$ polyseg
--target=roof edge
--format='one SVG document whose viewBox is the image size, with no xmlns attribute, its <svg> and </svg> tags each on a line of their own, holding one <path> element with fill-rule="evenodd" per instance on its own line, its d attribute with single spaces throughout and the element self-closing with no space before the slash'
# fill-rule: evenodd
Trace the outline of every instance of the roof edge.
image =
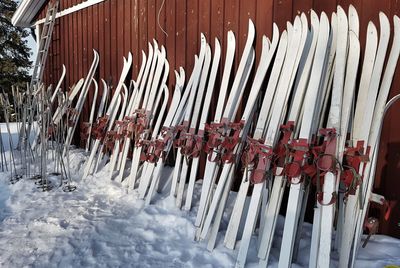
<svg viewBox="0 0 400 268">
<path fill-rule="evenodd" d="M 13 15 L 11 22 L 14 26 L 27 28 L 32 26 L 32 21 L 37 14 L 40 10 L 40 9 L 47 0 L 23 0 L 19 5 Z"/>
</svg>

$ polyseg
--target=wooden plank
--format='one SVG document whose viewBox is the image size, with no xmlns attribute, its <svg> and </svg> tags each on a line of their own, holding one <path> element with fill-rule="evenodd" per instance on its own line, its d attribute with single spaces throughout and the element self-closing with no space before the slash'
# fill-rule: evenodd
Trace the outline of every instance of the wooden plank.
<svg viewBox="0 0 400 268">
<path fill-rule="evenodd" d="M 57 38 L 58 26 L 58 21 L 56 21 L 53 29 L 53 33 L 52 40 L 53 40 L 51 46 L 53 47 L 52 56 L 52 60 L 51 58 L 52 64 L 52 68 L 51 70 L 54 75 L 54 78 L 52 82 L 53 86 L 53 90 L 56 82 L 54 81 L 57 80 L 59 76 L 58 71 L 58 42 Z"/>
<path fill-rule="evenodd" d="M 72 28 L 72 16 L 70 15 L 71 16 L 66 16 L 66 21 L 67 25 L 65 31 L 65 35 L 68 36 L 67 42 L 66 45 L 66 49 L 68 52 L 66 60 L 66 64 L 68 81 L 69 86 L 72 86 L 75 82 L 73 79 L 73 40 L 73 34 L 71 30 Z M 69 1 L 70 0 L 66 1 L 69 2 Z"/>
<path fill-rule="evenodd" d="M 93 57 L 93 49 L 96 49 L 99 53 L 100 59 L 100 61 L 103 55 L 101 54 L 100 53 L 98 48 L 99 44 L 99 24 L 98 20 L 99 8 L 98 6 L 94 6 L 89 8 L 88 7 L 87 14 L 88 18 L 87 19 L 87 30 L 86 28 L 87 33 L 86 33 L 88 41 L 86 51 L 87 49 L 87 70 L 89 70 L 91 64 L 91 60 Z M 100 69 L 99 66 L 98 69 Z"/>
<path fill-rule="evenodd" d="M 112 76 L 111 69 L 111 3 L 110 1 L 106 1 L 103 5 L 104 11 L 104 42 L 105 40 L 104 47 L 104 76 L 103 78 L 109 83 L 111 83 Z M 101 56 L 100 59 L 101 61 Z"/>
<path fill-rule="evenodd" d="M 257 63 L 259 62 L 259 58 L 261 54 L 262 40 L 262 35 L 266 35 L 271 41 L 272 39 L 272 35 L 273 13 L 273 0 L 267 0 L 263 1 L 257 1 L 256 14 L 256 18 L 255 22 L 257 35 L 256 46 L 256 57 Z"/>
<path fill-rule="evenodd" d="M 273 20 L 277 25 L 279 28 L 281 32 L 286 29 L 286 25 L 287 21 L 292 21 L 293 7 L 292 5 L 293 1 L 291 0 L 274 0 L 273 11 L 273 16 L 274 20 Z"/>
<path fill-rule="evenodd" d="M 175 4 L 175 0 L 166 0 L 166 8 L 165 6 L 166 12 L 166 33 L 167 31 L 168 35 L 166 38 L 166 44 L 167 56 L 170 66 L 170 73 L 168 82 L 168 86 L 170 91 L 171 94 L 173 87 L 176 83 L 175 79 L 174 70 L 178 70 L 180 66 L 176 66 L 175 55 L 175 36 L 176 38 L 175 32 L 176 28 L 175 19 L 176 14 L 175 10 L 176 6 Z M 170 93 L 170 98 L 172 97 L 172 93 L 171 95 Z"/>
<path fill-rule="evenodd" d="M 246 44 L 248 31 L 249 19 L 251 19 L 255 24 L 256 20 L 256 0 L 252 0 L 248 1 L 241 1 L 239 11 L 239 33 L 237 37 L 239 45 L 238 48 L 239 56 L 236 62 L 239 64 L 244 48 Z M 253 80 L 255 67 L 259 60 L 257 57 L 255 60 L 255 64 L 253 64 L 252 72 L 249 78 L 240 104 L 239 109 L 236 115 L 236 120 L 240 120 L 242 113 L 244 109 L 244 106 L 247 101 L 247 97 L 248 97 Z M 262 35 L 256 35 L 256 39 L 261 39 Z M 257 32 L 257 27 L 256 30 Z"/>
<path fill-rule="evenodd" d="M 78 80 L 78 69 L 79 71 L 78 62 L 78 40 L 79 36 L 78 36 L 77 17 L 77 13 L 73 13 L 75 14 L 72 14 L 73 36 L 73 80 L 76 81 Z"/>
<path fill-rule="evenodd" d="M 90 40 L 90 45 L 92 42 L 92 37 L 93 33 L 91 29 L 89 31 L 88 22 L 89 20 L 91 24 L 92 16 L 92 12 L 90 12 L 86 9 L 82 11 L 82 28 L 79 30 L 82 31 L 82 50 L 83 48 L 82 55 L 82 60 L 83 72 L 87 72 L 89 68 L 88 65 L 89 65 L 88 61 L 89 62 L 88 58 L 90 54 L 89 53 L 88 49 L 89 43 L 89 38 Z"/>
<path fill-rule="evenodd" d="M 155 12 L 156 24 L 156 39 L 158 40 L 160 47 L 162 44 L 165 48 L 166 42 L 166 36 L 164 32 L 166 29 L 166 18 L 165 14 L 166 10 L 165 4 L 165 0 L 156 0 L 155 3 L 155 7 L 156 14 Z M 167 57 L 168 55 L 168 50 L 167 52 Z"/>
<path fill-rule="evenodd" d="M 330 19 L 332 12 L 336 12 L 337 8 L 337 1 L 335 0 L 330 1 L 318 0 L 314 0 L 313 7 L 315 11 L 316 11 L 319 16 L 322 11 L 324 11 Z M 345 8 L 346 12 L 347 12 L 348 8 Z"/>
<path fill-rule="evenodd" d="M 130 39 L 130 44 L 129 49 L 132 53 L 133 57 L 133 66 L 132 77 L 135 81 L 137 76 L 139 67 L 141 62 L 141 54 L 138 45 L 139 40 L 138 21 L 138 0 L 133 0 L 131 3 L 130 7 L 130 11 L 128 15 L 130 18 L 129 17 L 130 23 L 130 33 L 131 34 L 126 37 Z"/>
<path fill-rule="evenodd" d="M 77 52 L 77 64 L 78 68 L 77 70 L 76 79 L 78 80 L 79 75 L 83 73 L 87 73 L 87 71 L 83 69 L 82 63 L 83 53 L 83 40 L 82 21 L 82 12 L 78 12 L 76 13 L 77 17 L 77 30 L 76 28 L 77 34 L 77 48 L 76 46 Z"/>
<path fill-rule="evenodd" d="M 99 30 L 98 33 L 97 39 L 93 39 L 94 43 L 93 48 L 97 48 L 99 53 L 100 58 L 99 59 L 99 78 L 105 78 L 106 76 L 106 62 L 105 41 L 106 43 L 105 36 L 105 32 L 106 24 L 104 14 L 104 10 L 105 6 L 104 2 L 93 8 L 93 13 L 94 13 L 96 8 L 97 8 L 98 14 L 97 18 L 93 16 L 93 24 L 92 28 L 97 26 Z M 99 90 L 103 90 L 103 86 L 100 86 Z M 96 47 L 95 45 L 96 41 L 98 42 Z"/>
<path fill-rule="evenodd" d="M 226 53 L 227 35 L 228 30 L 232 30 L 235 35 L 236 41 L 236 51 L 232 69 L 234 74 L 238 65 L 239 61 L 238 57 L 239 57 L 238 41 L 239 27 L 239 1 L 237 0 L 233 0 L 225 3 L 224 9 L 225 7 L 224 16 L 224 46 L 222 49 L 223 54 L 225 55 Z"/>
<path fill-rule="evenodd" d="M 149 0 L 147 2 L 148 6 L 147 7 L 148 9 L 147 13 L 148 19 L 148 41 L 152 42 L 153 37 L 155 40 L 156 38 L 156 13 L 155 0 Z"/>
<path fill-rule="evenodd" d="M 225 41 L 224 30 L 224 0 L 211 0 L 211 8 L 210 13 L 211 11 L 210 23 L 212 26 L 210 30 L 210 37 L 209 41 L 211 45 L 214 54 L 215 48 L 215 43 L 214 39 L 218 37 L 221 47 L 222 51 L 227 51 L 223 48 L 225 47 L 224 39 Z M 215 86 L 214 95 L 210 107 L 209 117 L 209 121 L 213 120 L 217 103 L 219 90 L 222 77 L 225 56 L 225 52 L 221 54 L 220 63 L 216 79 Z"/>
<path fill-rule="evenodd" d="M 117 12 L 116 19 L 117 28 L 116 30 L 117 42 L 115 43 L 117 51 L 117 55 L 116 62 L 117 72 L 116 76 L 115 85 L 118 83 L 119 77 L 123 67 L 123 62 L 122 58 L 127 56 L 127 52 L 125 49 L 124 31 L 126 18 L 124 12 L 124 1 L 120 0 L 116 2 L 116 7 Z"/>
<path fill-rule="evenodd" d="M 105 55 L 100 54 L 98 47 L 99 45 L 99 25 L 98 20 L 99 8 L 97 5 L 88 8 L 88 21 L 87 26 L 88 24 L 87 30 L 88 38 L 87 51 L 87 55 L 88 59 L 87 60 L 88 64 L 86 68 L 89 70 L 91 64 L 91 60 L 93 57 L 93 51 L 94 47 L 99 53 L 99 57 L 100 57 L 98 68 L 96 73 L 94 77 L 98 82 L 99 80 L 99 76 L 98 75 L 101 68 L 100 63 L 101 58 Z M 89 103 L 93 103 L 93 90 L 91 90 L 90 99 L 91 100 Z"/>
<path fill-rule="evenodd" d="M 199 13 L 198 16 L 198 24 L 199 28 L 198 31 L 199 33 L 203 33 L 206 37 L 207 40 L 210 45 L 215 41 L 211 38 L 210 33 L 211 13 L 211 7 L 210 0 L 200 0 L 198 6 Z"/>
<path fill-rule="evenodd" d="M 145 0 L 139 0 L 139 23 L 138 23 L 140 39 L 139 44 L 139 49 L 144 50 L 148 55 L 148 42 L 151 40 L 148 40 L 148 35 L 147 26 L 148 22 L 147 15 L 147 1 Z"/>
<path fill-rule="evenodd" d="M 123 8 L 124 18 L 124 29 L 122 33 L 124 42 L 123 51 L 123 56 L 124 54 L 126 58 L 128 54 L 130 51 L 131 53 L 131 36 L 130 38 L 132 21 L 131 10 L 131 1 L 129 0 L 124 0 Z M 133 64 L 137 61 L 137 57 L 133 58 Z M 131 78 L 128 74 L 127 78 L 129 78 L 126 80 L 131 80 Z M 122 71 L 122 64 L 120 64 L 121 68 Z M 122 5 L 121 1 L 119 5 Z M 133 67 L 134 69 L 134 64 Z"/>
<path fill-rule="evenodd" d="M 177 1 L 176 4 L 176 13 L 174 14 L 181 14 L 178 16 L 176 16 L 176 41 L 175 48 L 176 62 L 176 66 L 181 66 L 185 68 L 186 76 L 187 78 L 189 75 L 188 71 L 185 67 L 186 59 L 186 15 L 182 15 L 182 14 L 186 14 L 186 1 Z"/>
<path fill-rule="evenodd" d="M 307 16 L 308 20 L 310 20 L 310 10 L 313 9 L 313 4 L 314 0 L 304 0 L 300 1 L 293 1 L 292 20 L 293 22 L 294 20 L 294 19 L 298 14 L 299 16 L 304 12 Z M 334 0 L 333 2 L 335 2 Z M 309 23 L 310 25 L 310 22 Z"/>
<path fill-rule="evenodd" d="M 82 66 L 82 70 L 79 74 L 89 73 L 88 72 L 89 68 L 88 67 L 88 62 L 91 57 L 88 53 L 88 38 L 92 39 L 92 34 L 93 36 L 91 29 L 89 32 L 88 28 L 88 24 L 87 21 L 89 17 L 88 14 L 89 16 L 87 9 L 85 9 L 78 12 L 82 17 L 82 24 L 79 30 L 81 33 L 82 38 L 81 55 L 80 61 L 81 61 L 80 65 Z M 91 87 L 88 93 L 87 100 L 85 103 L 83 111 L 83 118 L 86 123 L 89 119 L 89 116 L 91 107 L 90 103 L 91 104 L 93 100 L 93 87 Z M 92 16 L 90 16 L 90 19 L 92 19 Z"/>
<path fill-rule="evenodd" d="M 64 18 L 60 18 L 60 31 L 59 29 L 60 35 L 60 65 L 65 64 L 66 60 L 67 49 L 65 48 L 67 35 L 63 34 L 65 33 L 65 29 L 66 19 Z M 65 79 L 64 77 L 64 82 L 62 85 L 61 89 L 64 91 L 66 90 L 67 80 L 66 81 L 67 75 L 66 73 Z M 68 74 L 69 70 L 66 70 L 66 71 Z"/>
<path fill-rule="evenodd" d="M 111 73 L 113 89 L 117 86 L 118 80 L 118 66 L 119 52 L 118 48 L 120 44 L 119 40 L 117 39 L 120 20 L 119 19 L 117 11 L 118 11 L 117 7 L 117 3 L 119 3 L 115 0 L 111 0 L 111 5 L 110 9 L 111 15 L 111 30 L 110 28 L 111 36 L 111 56 L 110 61 L 111 69 Z"/>
<path fill-rule="evenodd" d="M 187 3 L 186 13 L 187 19 L 186 25 L 187 29 L 186 34 L 186 66 L 185 70 L 188 76 L 190 75 L 193 69 L 194 63 L 194 55 L 199 54 L 199 41 L 198 43 L 200 33 L 198 33 L 198 0 L 188 0 Z"/>
</svg>

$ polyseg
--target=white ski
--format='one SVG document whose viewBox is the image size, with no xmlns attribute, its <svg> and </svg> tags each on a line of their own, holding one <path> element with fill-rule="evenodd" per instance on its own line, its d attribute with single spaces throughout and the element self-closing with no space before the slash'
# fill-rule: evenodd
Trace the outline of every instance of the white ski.
<svg viewBox="0 0 400 268">
<path fill-rule="evenodd" d="M 105 122 L 107 126 L 107 124 L 108 122 L 111 126 L 116 116 L 114 112 L 116 109 L 116 104 L 123 86 L 124 82 L 129 71 L 132 63 L 132 56 L 129 52 L 127 61 L 126 62 L 124 58 L 124 65 L 121 74 L 120 79 L 117 86 L 112 99 L 111 100 L 108 108 L 105 114 Z M 88 176 L 92 166 L 92 163 L 96 154 L 101 141 L 100 138 L 97 138 L 91 150 L 91 152 L 89 158 L 86 163 L 86 165 L 84 169 L 83 178 L 85 178 Z"/>
<path fill-rule="evenodd" d="M 316 109 L 318 100 L 318 96 L 320 96 L 320 81 L 324 76 L 323 72 L 329 36 L 329 21 L 325 13 L 323 12 L 320 18 L 320 23 L 318 35 L 318 38 L 310 79 L 304 101 L 304 111 L 300 129 L 299 140 L 293 144 L 300 147 L 304 146 L 308 147 L 311 141 L 312 135 L 312 128 L 316 121 Z M 301 180 L 301 176 L 297 175 L 291 179 L 293 183 L 290 186 L 288 205 L 285 222 L 281 248 L 279 262 L 279 267 L 290 267 L 292 259 L 293 245 L 295 240 L 297 225 L 299 217 L 300 207 L 303 191 L 303 184 Z M 294 161 L 304 161 L 304 152 L 298 151 L 294 159 Z M 305 163 L 299 163 L 302 165 Z"/>
</svg>

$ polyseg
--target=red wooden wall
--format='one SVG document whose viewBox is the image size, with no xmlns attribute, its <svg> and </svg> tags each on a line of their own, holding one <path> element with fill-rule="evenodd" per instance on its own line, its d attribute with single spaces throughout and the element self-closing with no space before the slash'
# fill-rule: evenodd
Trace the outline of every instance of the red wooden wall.
<svg viewBox="0 0 400 268">
<path fill-rule="evenodd" d="M 78 79 L 86 75 L 92 60 L 92 49 L 96 49 L 100 55 L 100 62 L 96 78 L 104 78 L 116 85 L 122 66 L 122 57 L 131 51 L 135 62 L 131 77 L 136 77 L 140 64 L 140 50 L 147 52 L 147 45 L 153 38 L 166 47 L 171 73 L 168 84 L 171 86 L 175 84 L 173 70 L 180 66 L 184 67 L 187 75 L 192 71 L 194 60 L 194 54 L 198 52 L 200 31 L 204 33 L 213 48 L 215 37 L 219 38 L 225 55 L 226 33 L 232 29 L 236 36 L 237 50 L 234 65 L 236 69 L 245 43 L 249 17 L 256 24 L 256 52 L 257 62 L 260 55 L 261 37 L 264 34 L 271 38 L 272 23 L 276 22 L 280 30 L 285 28 L 286 21 L 293 21 L 294 17 L 302 12 L 308 13 L 312 8 L 318 13 L 323 11 L 330 15 L 340 5 L 347 10 L 349 4 L 353 4 L 357 9 L 360 19 L 360 40 L 363 48 L 365 41 L 365 34 L 368 21 L 372 20 L 379 30 L 378 12 L 383 11 L 391 19 L 393 15 L 400 14 L 400 3 L 396 0 L 227 0 L 147 0 L 107 0 L 101 3 L 58 19 L 55 30 L 45 77 L 47 83 L 55 83 L 60 74 L 62 63 L 67 66 L 67 74 L 64 85 L 65 88 L 72 86 Z M 400 104 L 395 104 L 386 118 L 383 131 L 375 186 L 377 192 L 383 194 L 390 200 L 397 201 L 389 221 L 381 221 L 381 231 L 400 238 L 400 179 L 400 116 Z M 400 67 L 398 67 L 391 91 L 391 96 L 400 93 Z M 62 0 L 61 9 L 78 4 L 81 0 Z M 46 16 L 44 7 L 38 18 Z M 88 103 L 84 110 L 88 112 Z M 168 35 L 164 34 L 162 28 Z"/>
</svg>

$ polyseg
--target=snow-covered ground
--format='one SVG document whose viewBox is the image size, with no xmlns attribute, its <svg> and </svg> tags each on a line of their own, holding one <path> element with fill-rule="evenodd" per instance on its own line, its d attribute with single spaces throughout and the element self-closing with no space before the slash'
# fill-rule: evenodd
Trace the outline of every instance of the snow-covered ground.
<svg viewBox="0 0 400 268">
<path fill-rule="evenodd" d="M 49 192 L 41 192 L 31 180 L 24 179 L 15 184 L 8 184 L 9 173 L 0 173 L 0 267 L 7 267 L 220 267 L 233 267 L 238 252 L 227 249 L 223 246 L 223 238 L 233 204 L 234 194 L 231 194 L 231 201 L 223 220 L 222 229 L 218 237 L 216 250 L 208 252 L 205 243 L 193 241 L 195 229 L 194 224 L 197 207 L 188 212 L 177 209 L 166 193 L 158 195 L 154 205 L 145 206 L 143 201 L 137 199 L 135 192 L 127 192 L 120 184 L 106 180 L 102 172 L 81 181 L 81 175 L 86 155 L 82 150 L 71 150 L 71 171 L 74 183 L 77 187 L 77 191 L 66 193 L 57 187 Z M 400 240 L 384 236 L 379 235 L 372 237 L 366 248 L 361 250 L 355 267 L 383 267 L 387 265 L 400 265 Z M 311 225 L 306 224 L 303 229 L 299 255 L 294 267 L 307 267 L 311 230 Z M 280 217 L 273 246 L 270 267 L 277 267 L 283 222 Z M 248 259 L 249 267 L 255 267 L 257 262 L 256 249 L 256 240 L 251 243 Z M 198 194 L 201 184 L 196 184 L 195 205 L 199 198 Z M 332 254 L 333 265 L 337 264 L 337 254 Z M 171 174 L 172 169 L 167 169 L 164 179 Z M 54 185 L 58 185 L 58 178 L 51 178 Z M 53 163 L 49 163 L 50 171 Z"/>
</svg>

